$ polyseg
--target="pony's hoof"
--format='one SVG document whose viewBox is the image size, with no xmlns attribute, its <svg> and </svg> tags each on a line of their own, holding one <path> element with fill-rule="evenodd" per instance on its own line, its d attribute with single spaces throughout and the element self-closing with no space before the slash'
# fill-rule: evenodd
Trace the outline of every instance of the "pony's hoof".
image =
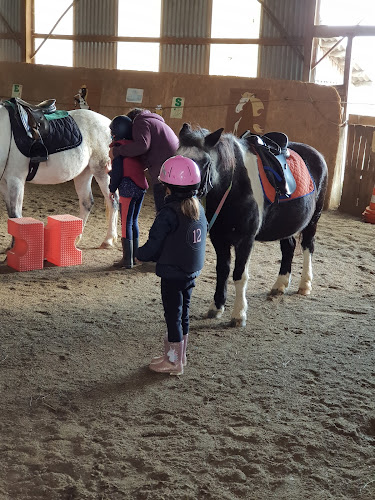
<svg viewBox="0 0 375 500">
<path fill-rule="evenodd" d="M 288 273 L 284 275 L 279 275 L 276 281 L 272 287 L 271 290 L 270 294 L 271 296 L 280 295 L 284 294 L 287 290 L 290 284 L 290 274 Z"/>
<path fill-rule="evenodd" d="M 213 302 L 210 307 L 207 313 L 206 317 L 209 318 L 221 318 L 224 312 L 224 306 L 221 306 L 218 310 L 216 307 L 215 303 Z"/>
<path fill-rule="evenodd" d="M 244 318 L 232 318 L 230 322 L 230 327 L 237 327 L 235 328 L 241 327 L 245 327 L 246 325 L 246 319 Z"/>
<path fill-rule="evenodd" d="M 113 247 L 113 245 L 108 242 L 106 242 L 104 241 L 100 246 L 99 248 L 102 249 L 112 249 Z"/>
<path fill-rule="evenodd" d="M 211 319 L 216 318 L 220 318 L 222 315 L 222 311 L 218 310 L 214 310 L 210 309 L 207 313 L 206 318 Z"/>
<path fill-rule="evenodd" d="M 307 296 L 311 294 L 311 289 L 307 288 L 299 288 L 298 293 L 300 295 Z"/>
</svg>

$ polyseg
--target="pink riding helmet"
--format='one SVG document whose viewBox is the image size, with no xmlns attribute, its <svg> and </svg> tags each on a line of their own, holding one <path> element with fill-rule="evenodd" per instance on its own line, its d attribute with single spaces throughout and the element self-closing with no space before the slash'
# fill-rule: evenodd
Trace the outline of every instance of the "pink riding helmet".
<svg viewBox="0 0 375 500">
<path fill-rule="evenodd" d="M 189 187 L 193 188 L 199 186 L 201 179 L 200 171 L 198 166 L 194 161 L 189 158 L 178 155 L 166 160 L 163 164 L 160 171 L 159 180 L 163 183 L 174 186 L 183 187 Z"/>
</svg>

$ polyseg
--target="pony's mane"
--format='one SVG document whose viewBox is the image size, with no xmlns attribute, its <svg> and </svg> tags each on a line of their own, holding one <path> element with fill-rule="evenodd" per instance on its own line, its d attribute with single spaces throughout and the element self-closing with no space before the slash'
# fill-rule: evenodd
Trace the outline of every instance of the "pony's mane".
<svg viewBox="0 0 375 500">
<path fill-rule="evenodd" d="M 217 155 L 218 163 L 225 170 L 231 170 L 235 168 L 236 164 L 236 154 L 237 146 L 235 142 L 236 137 L 228 133 L 222 135 L 215 147 L 210 150 L 215 151 Z M 203 149 L 205 151 L 210 152 L 205 145 L 205 138 L 212 133 L 212 132 L 204 128 L 198 127 L 194 129 L 190 129 L 188 134 L 185 133 L 182 138 L 180 135 L 180 145 L 184 147 L 195 147 L 199 149 Z"/>
<path fill-rule="evenodd" d="M 228 133 L 221 136 L 219 143 L 217 145 L 218 154 L 219 158 L 219 162 L 225 170 L 234 170 L 236 166 L 236 150 L 238 149 L 237 145 L 235 141 L 235 136 Z"/>
</svg>

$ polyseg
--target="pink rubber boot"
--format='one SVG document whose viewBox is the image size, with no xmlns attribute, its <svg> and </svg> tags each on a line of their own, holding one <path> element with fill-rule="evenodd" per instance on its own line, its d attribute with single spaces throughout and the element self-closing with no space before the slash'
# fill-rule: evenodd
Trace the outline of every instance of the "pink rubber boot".
<svg viewBox="0 0 375 500">
<path fill-rule="evenodd" d="M 164 354 L 161 355 L 153 358 L 152 359 L 149 365 L 157 364 L 163 361 L 164 359 Z M 164 351 L 165 353 L 167 349 L 168 339 L 168 332 L 166 332 L 164 339 Z"/>
<path fill-rule="evenodd" d="M 182 375 L 183 373 L 182 355 L 183 355 L 184 344 L 181 340 L 181 342 L 173 343 L 167 342 L 163 361 L 159 363 L 150 364 L 149 367 L 152 371 L 160 373 L 168 373 L 171 375 Z"/>
<path fill-rule="evenodd" d="M 182 358 L 182 363 L 184 367 L 187 365 L 187 361 L 186 352 L 188 340 L 188 334 L 184 335 L 183 334 L 183 339 L 182 341 L 184 345 L 183 349 Z M 152 358 L 150 365 L 151 363 L 151 365 L 159 363 L 163 361 L 164 359 L 164 355 L 161 355 L 156 357 Z M 167 349 L 168 339 L 168 333 L 166 333 L 166 335 L 164 339 L 164 349 Z"/>
<path fill-rule="evenodd" d="M 182 365 L 185 367 L 187 364 L 187 360 L 186 353 L 188 341 L 188 334 L 184 335 L 183 336 L 183 346 L 182 361 Z"/>
</svg>

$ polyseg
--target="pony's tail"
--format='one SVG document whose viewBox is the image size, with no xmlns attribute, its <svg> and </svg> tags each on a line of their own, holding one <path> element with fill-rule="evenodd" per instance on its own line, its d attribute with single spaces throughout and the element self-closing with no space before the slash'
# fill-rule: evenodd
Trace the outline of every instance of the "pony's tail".
<svg viewBox="0 0 375 500">
<path fill-rule="evenodd" d="M 184 215 L 194 220 L 198 220 L 200 215 L 198 198 L 194 197 L 188 197 L 190 198 L 183 199 L 181 202 L 181 210 Z"/>
</svg>

